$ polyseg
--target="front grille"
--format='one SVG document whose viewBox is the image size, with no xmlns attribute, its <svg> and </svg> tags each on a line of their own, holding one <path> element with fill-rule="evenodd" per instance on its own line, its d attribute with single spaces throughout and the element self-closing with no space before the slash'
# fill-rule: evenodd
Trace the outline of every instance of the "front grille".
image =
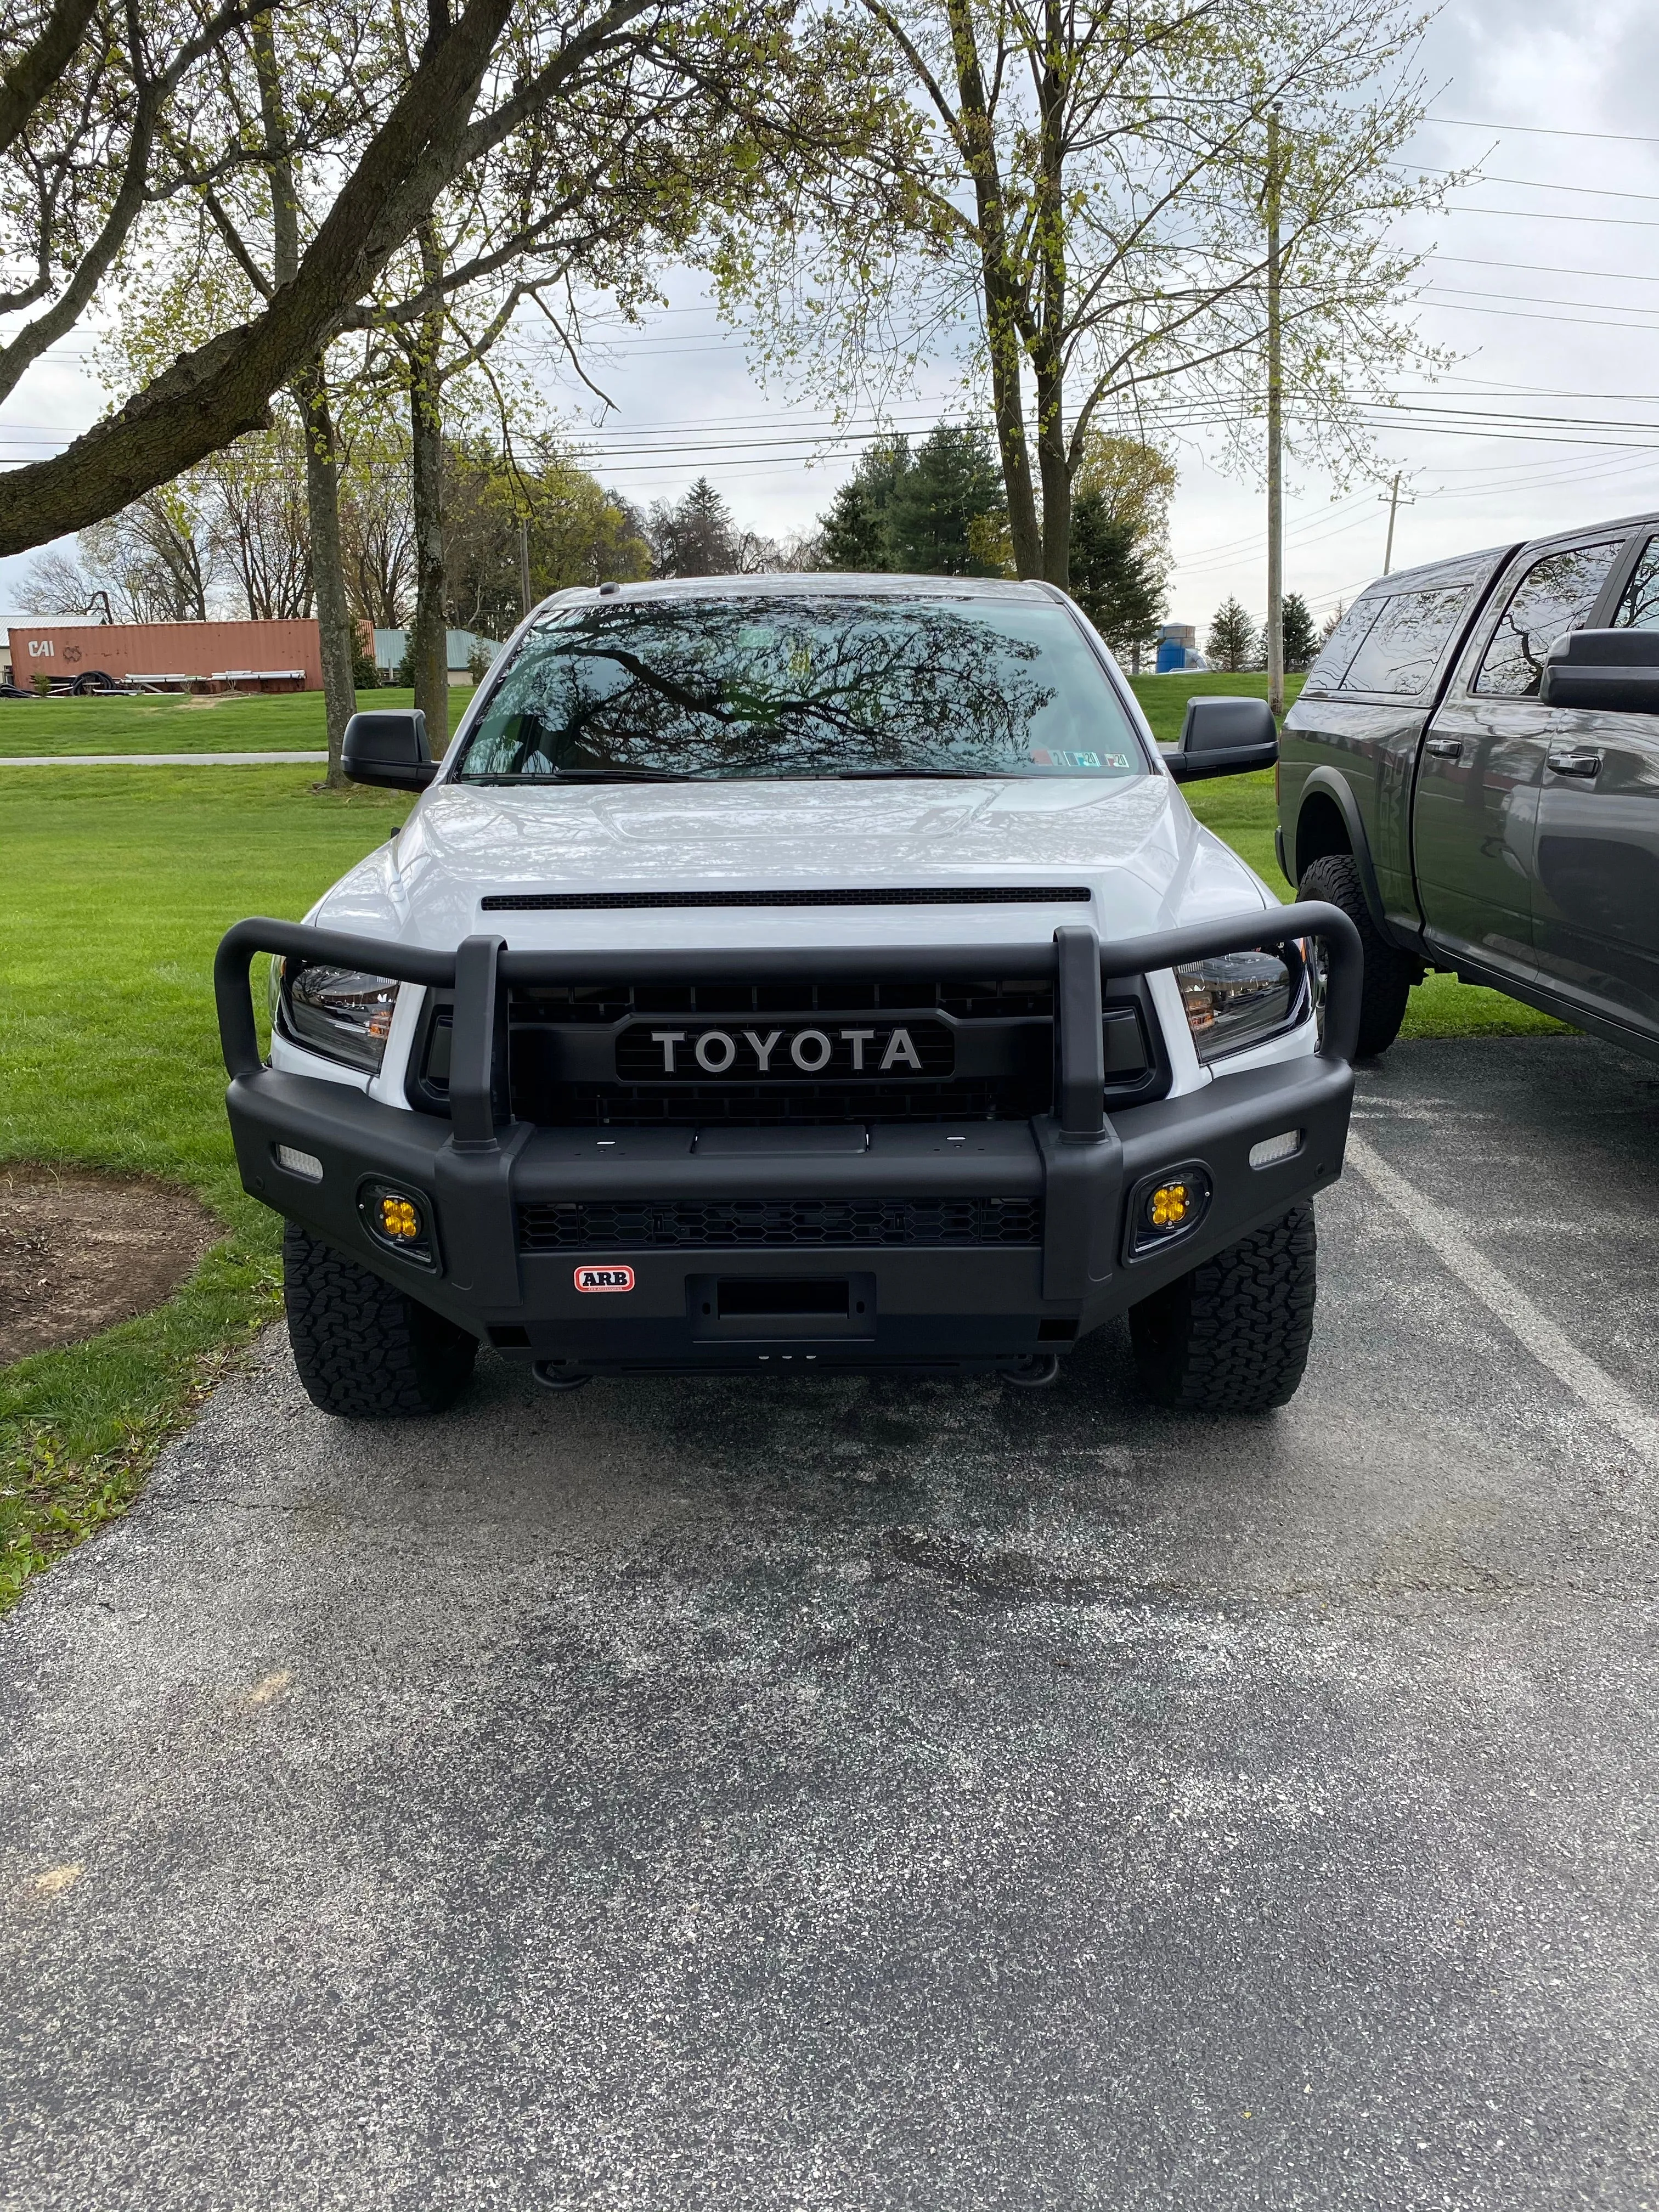
<svg viewBox="0 0 1659 2212">
<path fill-rule="evenodd" d="M 555 1201 L 522 1205 L 519 1207 L 519 1249 L 529 1253 L 573 1250 L 602 1252 L 653 1249 L 851 1248 L 889 1246 L 1035 1246 L 1040 1242 L 1040 1206 L 1035 1200 L 975 1198 L 938 1200 L 735 1200 L 702 1204 L 624 1200 L 603 1202 Z"/>
<path fill-rule="evenodd" d="M 832 976 L 689 984 L 641 978 L 611 984 L 515 985 L 508 994 L 508 1085 L 499 1109 L 542 1127 L 593 1127 L 945 1123 L 1026 1121 L 1052 1109 L 1054 986 L 992 975 L 982 978 Z M 1170 1080 L 1144 984 L 1120 988 L 1105 1006 L 1106 1100 L 1109 1108 L 1164 1095 Z M 452 1010 L 445 994 L 431 1000 L 410 1078 L 410 1102 L 432 1112 L 447 1110 Z M 834 1040 L 820 1071 L 793 1054 L 790 1041 L 809 1026 Z M 758 1038 L 781 1031 L 764 1079 L 757 1079 Z M 718 1028 L 727 1034 L 716 1052 L 694 1058 L 702 1033 Z M 666 1028 L 684 1034 L 672 1058 L 652 1033 Z M 889 1060 L 884 1046 L 902 1028 L 906 1049 Z M 861 1060 L 848 1036 L 873 1036 Z"/>
</svg>

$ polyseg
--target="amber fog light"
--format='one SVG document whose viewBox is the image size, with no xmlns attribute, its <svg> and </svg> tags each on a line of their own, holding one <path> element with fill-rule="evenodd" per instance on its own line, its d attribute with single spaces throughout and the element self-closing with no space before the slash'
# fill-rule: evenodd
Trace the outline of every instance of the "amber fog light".
<svg viewBox="0 0 1659 2212">
<path fill-rule="evenodd" d="M 400 1186 L 381 1182 L 364 1184 L 359 1194 L 359 1210 L 366 1225 L 378 1243 L 422 1264 L 432 1265 L 434 1257 L 430 1221 L 426 1202 L 421 1195 Z"/>
<path fill-rule="evenodd" d="M 1143 1258 L 1192 1234 L 1207 1213 L 1213 1189 L 1208 1172 L 1197 1163 L 1188 1163 L 1160 1171 L 1139 1183 L 1132 1195 L 1128 1215 L 1128 1257 Z"/>
</svg>

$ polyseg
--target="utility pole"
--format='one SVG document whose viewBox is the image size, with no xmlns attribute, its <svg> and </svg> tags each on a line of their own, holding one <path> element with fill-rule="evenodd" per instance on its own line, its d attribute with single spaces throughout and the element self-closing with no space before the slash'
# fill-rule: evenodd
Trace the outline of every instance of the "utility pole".
<svg viewBox="0 0 1659 2212">
<path fill-rule="evenodd" d="M 1378 495 L 1379 501 L 1386 498 L 1389 510 L 1382 574 L 1390 574 L 1397 507 L 1401 504 L 1408 506 L 1416 502 L 1409 495 L 1402 502 L 1400 496 L 1401 472 L 1396 471 L 1393 478 L 1390 491 L 1386 495 Z"/>
<path fill-rule="evenodd" d="M 528 520 L 527 516 L 520 518 L 519 527 L 519 552 L 521 615 L 527 618 L 532 611 L 529 548 Z"/>
<path fill-rule="evenodd" d="M 1282 383 L 1280 299 L 1280 109 L 1277 103 L 1271 109 L 1267 122 L 1267 170 L 1266 197 L 1267 273 L 1267 556 L 1266 639 L 1269 707 L 1276 718 L 1285 712 L 1282 436 Z"/>
</svg>

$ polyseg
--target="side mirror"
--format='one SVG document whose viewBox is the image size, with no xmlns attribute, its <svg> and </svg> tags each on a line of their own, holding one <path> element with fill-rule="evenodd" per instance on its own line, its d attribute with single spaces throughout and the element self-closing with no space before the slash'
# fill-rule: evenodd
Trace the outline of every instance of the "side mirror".
<svg viewBox="0 0 1659 2212">
<path fill-rule="evenodd" d="M 424 713 L 418 710 L 383 710 L 356 713 L 349 720 L 343 737 L 342 767 L 348 779 L 362 784 L 402 789 L 423 789 L 439 772 L 429 753 Z"/>
<path fill-rule="evenodd" d="M 1218 776 L 1252 772 L 1273 767 L 1279 758 L 1277 726 L 1266 700 L 1241 697 L 1194 697 L 1189 700 L 1178 745 L 1162 755 L 1173 779 L 1182 783 Z"/>
<path fill-rule="evenodd" d="M 1625 629 L 1578 630 L 1559 639 L 1547 653 L 1538 696 L 1548 706 L 1659 714 L 1659 632 Z"/>
</svg>

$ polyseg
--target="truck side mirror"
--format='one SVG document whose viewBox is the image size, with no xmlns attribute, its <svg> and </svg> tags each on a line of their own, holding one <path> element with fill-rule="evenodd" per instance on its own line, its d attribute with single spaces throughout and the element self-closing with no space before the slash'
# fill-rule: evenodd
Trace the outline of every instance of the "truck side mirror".
<svg viewBox="0 0 1659 2212">
<path fill-rule="evenodd" d="M 399 789 L 423 789 L 439 772 L 429 753 L 424 713 L 419 710 L 380 710 L 355 713 L 347 724 L 343 744 L 342 765 L 346 777 L 357 783 Z"/>
<path fill-rule="evenodd" d="M 1266 700 L 1244 697 L 1194 697 L 1188 701 L 1178 746 L 1162 754 L 1172 778 L 1181 783 L 1218 776 L 1253 772 L 1274 766 L 1279 757 L 1277 726 Z"/>
<path fill-rule="evenodd" d="M 1552 646 L 1545 661 L 1539 696 L 1543 705 L 1659 714 L 1659 633 L 1629 629 L 1580 630 L 1565 635 Z"/>
</svg>

